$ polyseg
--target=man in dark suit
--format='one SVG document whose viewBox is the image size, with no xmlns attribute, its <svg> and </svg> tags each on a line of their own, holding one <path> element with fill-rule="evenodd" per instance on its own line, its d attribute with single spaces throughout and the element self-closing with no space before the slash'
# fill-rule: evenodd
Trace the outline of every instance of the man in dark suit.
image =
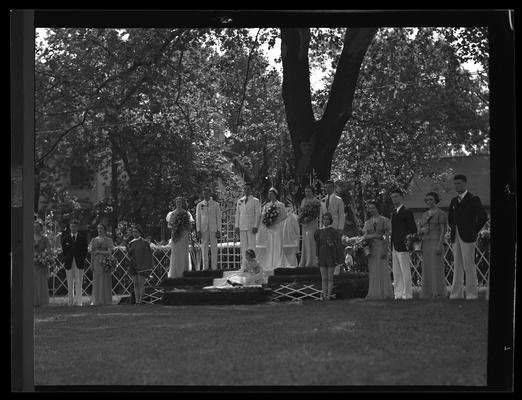
<svg viewBox="0 0 522 400">
<path fill-rule="evenodd" d="M 391 218 L 391 234 L 392 260 L 394 295 L 395 299 L 412 299 L 412 283 L 410 261 L 410 256 L 405 243 L 407 234 L 417 233 L 417 227 L 412 212 L 403 205 L 403 192 L 399 189 L 393 189 L 390 195 L 394 208 Z"/>
<path fill-rule="evenodd" d="M 453 280 L 450 295 L 450 299 L 460 299 L 464 298 L 464 290 L 466 299 L 477 299 L 478 295 L 478 283 L 475 259 L 475 243 L 479 232 L 487 221 L 487 215 L 479 197 L 474 195 L 467 191 L 467 178 L 463 175 L 456 175 L 453 180 L 456 192 L 459 194 L 451 200 L 448 215 L 448 219 L 451 235 L 451 242 L 453 247 L 454 265 Z M 465 277 L 465 288 L 463 283 Z"/>
<path fill-rule="evenodd" d="M 85 237 L 78 232 L 78 221 L 72 220 L 69 226 L 71 231 L 62 233 L 61 243 L 64 257 L 64 266 L 66 271 L 68 290 L 68 305 L 71 306 L 73 305 L 82 306 L 82 286 L 85 263 L 85 259 L 88 252 L 87 241 Z"/>
</svg>

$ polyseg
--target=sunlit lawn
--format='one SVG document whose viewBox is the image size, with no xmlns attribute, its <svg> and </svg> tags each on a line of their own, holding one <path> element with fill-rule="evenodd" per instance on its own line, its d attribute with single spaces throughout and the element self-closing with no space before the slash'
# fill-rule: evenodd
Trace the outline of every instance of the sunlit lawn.
<svg viewBox="0 0 522 400">
<path fill-rule="evenodd" d="M 128 305 L 69 307 L 53 305 L 35 310 L 35 385 L 451 385 L 485 385 L 487 353 L 487 302 L 483 300 L 393 301 L 338 300 L 329 302 L 271 303 L 258 305 L 196 306 Z"/>
</svg>

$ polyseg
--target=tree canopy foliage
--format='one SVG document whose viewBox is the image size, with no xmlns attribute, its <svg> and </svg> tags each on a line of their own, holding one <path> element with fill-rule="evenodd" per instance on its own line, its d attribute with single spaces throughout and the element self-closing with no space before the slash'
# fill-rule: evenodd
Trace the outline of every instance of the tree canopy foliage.
<svg viewBox="0 0 522 400">
<path fill-rule="evenodd" d="M 218 179 L 226 187 L 236 190 L 244 180 L 254 183 L 256 193 L 264 194 L 271 185 L 295 194 L 289 183 L 301 183 L 314 170 L 348 183 L 344 188 L 354 214 L 362 214 L 362 199 L 381 196 L 392 184 L 406 188 L 413 177 L 434 176 L 441 171 L 431 171 L 429 159 L 458 152 L 487 153 L 489 133 L 487 67 L 488 63 L 487 30 L 480 28 L 382 28 L 376 31 L 340 28 L 288 30 L 268 29 L 101 29 L 45 28 L 45 41 L 37 40 L 35 66 L 35 150 L 36 200 L 42 195 L 49 201 L 40 207 L 56 208 L 58 203 L 77 211 L 78 205 L 65 189 L 63 179 L 73 165 L 80 165 L 93 172 L 116 173 L 110 207 L 94 207 L 112 210 L 117 221 L 123 219 L 152 225 L 160 223 L 176 195 L 185 195 L 193 205 L 202 187 L 209 186 L 218 194 Z M 261 49 L 272 49 L 281 36 L 283 77 Z M 324 87 L 314 91 L 310 88 L 309 69 L 324 73 Z M 474 76 L 462 68 L 462 64 L 471 61 L 482 67 Z M 333 136 L 327 151 L 311 151 L 329 136 Z M 313 159 L 312 163 L 301 162 L 303 155 Z"/>
</svg>

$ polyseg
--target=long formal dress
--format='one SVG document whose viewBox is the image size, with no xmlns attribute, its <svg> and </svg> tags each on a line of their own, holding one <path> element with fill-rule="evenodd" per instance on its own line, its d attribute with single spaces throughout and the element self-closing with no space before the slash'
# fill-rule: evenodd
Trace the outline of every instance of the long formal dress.
<svg viewBox="0 0 522 400">
<path fill-rule="evenodd" d="M 314 237 L 315 233 L 318 228 L 318 220 L 317 218 L 305 224 L 302 224 L 302 241 L 301 256 L 299 264 L 299 267 L 317 266 L 317 256 L 316 243 Z M 305 206 L 308 203 L 313 201 L 304 198 L 301 203 L 301 208 Z"/>
<path fill-rule="evenodd" d="M 299 245 L 299 225 L 297 215 L 292 212 L 287 212 L 287 218 L 282 222 L 283 226 L 283 262 L 282 267 L 287 268 L 295 268 L 298 266 L 297 257 L 297 252 Z"/>
<path fill-rule="evenodd" d="M 168 276 L 170 278 L 178 278 L 183 276 L 183 272 L 190 270 L 189 242 L 190 224 L 189 226 L 181 232 L 180 237 L 175 241 L 171 239 L 170 243 L 171 245 L 171 255 Z M 190 223 L 194 221 L 190 213 L 186 211 L 182 211 L 188 214 Z M 180 211 L 174 211 L 173 218 L 177 215 Z"/>
<path fill-rule="evenodd" d="M 49 266 L 44 266 L 34 263 L 33 271 L 34 271 L 34 306 L 49 305 L 49 287 L 48 283 L 49 273 Z M 38 254 L 50 249 L 51 244 L 48 238 L 42 235 L 37 241 L 34 241 L 34 255 Z"/>
<path fill-rule="evenodd" d="M 263 270 L 269 272 L 273 272 L 274 269 L 282 267 L 283 263 L 283 222 L 286 217 L 286 211 L 283 203 L 276 201 L 273 203 L 269 202 L 264 206 L 262 214 L 262 219 L 268 210 L 271 204 L 275 204 L 279 213 L 275 223 L 267 227 L 267 243 L 265 265 L 262 265 Z"/>
<path fill-rule="evenodd" d="M 437 250 L 443 226 L 447 226 L 447 214 L 439 208 L 430 216 L 427 210 L 421 217 L 421 228 L 427 228 L 427 233 L 422 235 L 422 282 L 420 298 L 430 298 L 445 297 L 447 293 L 446 285 L 444 275 L 444 261 L 443 254 L 437 254 Z"/>
<path fill-rule="evenodd" d="M 381 257 L 384 250 L 384 240 L 375 238 L 370 240 L 370 254 L 368 258 L 369 276 L 369 287 L 366 299 L 371 300 L 393 299 L 394 297 L 391 275 L 388 265 L 388 259 Z M 391 228 L 391 223 L 389 219 L 380 215 L 379 217 L 366 220 L 363 229 L 363 234 L 376 234 L 389 236 Z"/>
<path fill-rule="evenodd" d="M 90 244 L 91 254 L 91 264 L 93 271 L 92 294 L 92 303 L 95 305 L 108 305 L 112 304 L 112 271 L 106 269 L 102 264 L 102 262 L 107 255 L 102 254 L 94 255 L 94 250 L 105 251 L 113 251 L 114 247 L 112 239 L 108 236 L 100 237 L 99 236 L 92 239 Z"/>
</svg>

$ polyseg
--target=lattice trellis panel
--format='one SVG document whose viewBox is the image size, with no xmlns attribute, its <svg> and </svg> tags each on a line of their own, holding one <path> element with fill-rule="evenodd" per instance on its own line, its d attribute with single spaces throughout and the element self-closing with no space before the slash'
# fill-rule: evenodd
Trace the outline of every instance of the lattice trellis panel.
<svg viewBox="0 0 522 400">
<path fill-rule="evenodd" d="M 218 246 L 218 269 L 240 268 L 240 251 L 239 242 L 225 240 L 229 237 L 233 237 L 233 217 L 224 216 L 223 220 L 228 229 L 230 236 L 223 235 Z M 113 274 L 112 290 L 114 295 L 130 295 L 133 287 L 132 279 L 128 272 L 129 257 L 124 247 L 116 247 L 114 253 L 118 262 Z M 153 255 L 153 268 L 146 282 L 147 286 L 156 286 L 167 277 L 170 260 L 170 247 L 163 246 L 154 248 Z M 475 254 L 479 286 L 488 287 L 490 260 L 489 244 L 483 247 L 476 245 Z M 57 273 L 49 278 L 50 282 L 51 296 L 67 295 L 67 283 L 65 269 L 59 256 L 57 260 Z M 414 286 L 420 286 L 422 273 L 422 256 L 420 252 L 411 252 L 412 281 Z M 444 245 L 445 274 L 446 284 L 450 287 L 453 274 L 453 256 L 451 244 L 447 240 Z M 92 291 L 92 269 L 90 263 L 90 257 L 87 256 L 83 285 L 83 296 L 89 296 Z M 309 297 L 306 293 L 300 293 L 298 289 L 295 294 L 296 299 L 300 296 Z M 388 265 L 392 273 L 391 259 Z M 232 220 L 232 226 L 230 229 L 230 220 Z M 284 289 L 279 295 L 284 295 Z M 235 213 L 235 208 L 231 211 Z M 312 298 L 316 294 L 311 294 Z"/>
<path fill-rule="evenodd" d="M 476 244 L 475 247 L 475 260 L 477 267 L 477 274 L 479 287 L 487 287 L 489 280 L 489 270 L 490 266 L 489 253 L 489 244 L 483 247 Z M 412 274 L 412 280 L 413 286 L 421 287 L 422 271 L 422 253 L 412 251 L 410 254 L 410 263 Z M 453 259 L 453 251 L 450 242 L 446 238 L 444 245 L 444 251 L 445 275 L 446 285 L 450 287 L 453 277 L 454 266 Z M 391 258 L 388 264 L 391 273 L 392 269 Z"/>
</svg>

